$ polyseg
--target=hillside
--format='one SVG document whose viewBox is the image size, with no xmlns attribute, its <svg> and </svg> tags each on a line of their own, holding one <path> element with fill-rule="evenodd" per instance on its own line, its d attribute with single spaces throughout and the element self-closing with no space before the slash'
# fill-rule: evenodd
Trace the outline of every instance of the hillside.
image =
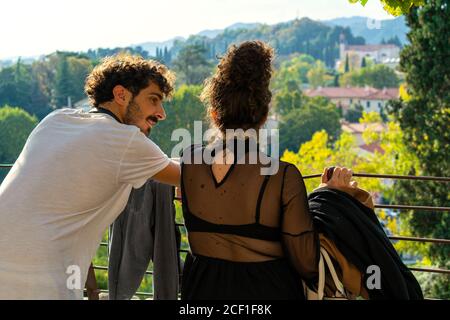
<svg viewBox="0 0 450 320">
<path fill-rule="evenodd" d="M 361 37 L 355 37 L 349 28 L 338 26 L 330 26 L 323 23 L 306 18 L 302 18 L 287 22 L 280 23 L 273 25 L 262 24 L 250 29 L 226 29 L 212 39 L 206 36 L 194 35 L 185 40 L 175 40 L 170 50 L 171 59 L 175 58 L 180 50 L 187 45 L 200 45 L 204 47 L 208 59 L 212 59 L 226 51 L 229 45 L 233 43 L 238 43 L 248 40 L 262 40 L 267 42 L 275 48 L 278 55 L 283 56 L 289 55 L 293 53 L 305 53 L 310 55 L 317 59 L 323 60 L 329 66 L 333 66 L 339 55 L 339 42 L 342 34 L 349 44 L 364 44 L 365 40 Z M 169 64 L 172 61 L 164 61 Z"/>
<path fill-rule="evenodd" d="M 402 16 L 394 19 L 375 21 L 370 19 L 369 22 L 367 17 L 359 17 L 339 18 L 323 21 L 326 25 L 333 26 L 349 27 L 351 30 L 354 36 L 360 36 L 364 38 L 368 44 L 377 44 L 381 43 L 383 39 L 386 40 L 397 36 L 403 45 L 407 43 L 407 39 L 406 35 L 408 31 L 408 28 L 405 22 L 405 18 Z"/>
</svg>

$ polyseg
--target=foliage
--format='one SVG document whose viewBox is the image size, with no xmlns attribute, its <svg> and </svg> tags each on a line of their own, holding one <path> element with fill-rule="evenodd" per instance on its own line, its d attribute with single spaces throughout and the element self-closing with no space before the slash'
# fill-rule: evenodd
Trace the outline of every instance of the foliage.
<svg viewBox="0 0 450 320">
<path fill-rule="evenodd" d="M 297 150 L 300 144 L 309 140 L 314 133 L 323 129 L 333 138 L 337 138 L 339 134 L 340 130 L 339 113 L 335 105 L 327 99 L 320 97 L 309 98 L 305 96 L 298 100 L 300 104 L 293 106 L 291 110 L 281 117 L 279 128 L 280 132 L 280 150 Z"/>
<path fill-rule="evenodd" d="M 92 61 L 96 64 L 103 58 L 125 52 L 135 55 L 139 55 L 146 59 L 149 58 L 149 53 L 139 46 L 134 47 L 125 47 L 107 48 L 89 49 L 88 51 L 80 53 L 80 55 Z"/>
<path fill-rule="evenodd" d="M 165 104 L 165 108 L 167 116 L 166 120 L 160 122 L 151 133 L 151 139 L 160 146 L 163 151 L 170 155 L 173 147 L 179 143 L 179 141 L 170 141 L 172 134 L 175 129 L 187 129 L 193 138 L 194 132 L 194 121 L 203 121 L 203 128 L 207 127 L 205 120 L 205 108 L 199 98 L 202 87 L 200 86 L 193 86 L 183 85 L 178 89 L 177 89 L 171 101 Z"/>
<path fill-rule="evenodd" d="M 175 70 L 179 76 L 179 81 L 188 85 L 197 84 L 201 84 L 211 73 L 212 69 L 212 65 L 206 58 L 206 48 L 198 44 L 189 45 L 182 48 L 173 62 Z"/>
<path fill-rule="evenodd" d="M 276 113 L 281 116 L 286 116 L 290 112 L 298 108 L 304 104 L 303 100 L 305 97 L 300 90 L 293 85 L 291 86 L 288 85 L 286 88 L 276 94 L 273 99 L 273 108 Z"/>
<path fill-rule="evenodd" d="M 15 65 L 1 69 L 0 72 L 0 105 L 18 105 L 31 114 L 33 114 L 41 118 L 51 110 L 50 106 L 50 100 L 45 88 L 46 88 L 46 73 L 41 73 L 41 69 L 36 65 L 26 65 L 19 59 Z"/>
<path fill-rule="evenodd" d="M 322 61 L 318 60 L 319 61 L 316 61 L 313 67 L 308 71 L 307 76 L 308 82 L 310 86 L 310 87 L 315 88 L 322 86 L 332 85 L 333 83 L 334 78 L 333 76 L 328 74 L 325 65 Z"/>
<path fill-rule="evenodd" d="M 361 155 L 357 147 L 355 138 L 350 134 L 346 132 L 341 133 L 333 144 L 330 141 L 329 134 L 324 130 L 319 131 L 314 133 L 311 139 L 301 144 L 297 153 L 286 149 L 281 159 L 296 164 L 304 175 L 322 172 L 324 167 L 333 165 L 350 167 L 355 172 L 360 172 L 384 174 L 406 174 L 411 167 L 418 169 L 418 162 L 415 156 L 406 147 L 403 142 L 403 135 L 398 124 L 392 121 L 387 122 L 385 132 L 377 133 L 373 127 L 381 122 L 381 117 L 375 112 L 370 113 L 363 113 L 363 117 L 360 120 L 366 127 L 363 134 L 363 139 L 366 144 L 377 143 L 384 151 L 384 153 L 377 152 L 364 156 Z M 392 190 L 378 179 L 359 178 L 358 181 L 360 186 L 374 192 L 378 192 L 388 199 L 392 197 Z M 307 181 L 308 190 L 311 191 L 313 186 Z"/>
<path fill-rule="evenodd" d="M 84 98 L 84 85 L 85 79 L 92 69 L 91 61 L 83 57 L 82 57 L 68 53 L 57 53 L 56 56 L 57 64 L 55 80 L 54 86 L 55 90 L 54 102 L 56 107 L 68 106 L 68 97 L 74 103 Z"/>
<path fill-rule="evenodd" d="M 400 124 L 405 136 L 405 144 L 420 160 L 420 171 L 411 169 L 409 174 L 417 174 L 421 172 L 425 175 L 450 177 L 450 171 L 449 157 L 450 151 L 450 131 L 448 130 L 450 121 L 450 64 L 446 62 L 450 56 L 448 37 L 450 33 L 450 4 L 448 0 L 427 0 L 421 9 L 413 9 L 407 17 L 407 22 L 410 29 L 408 36 L 410 42 L 401 53 L 400 69 L 406 74 L 406 91 L 402 90 L 402 100 L 391 102 L 391 111 Z M 422 205 L 450 207 L 450 196 L 447 183 L 425 182 L 418 184 L 404 181 L 397 184 L 395 199 L 399 203 L 408 201 L 414 205 Z M 450 214 L 446 212 L 424 211 L 415 211 L 409 219 L 410 227 L 417 236 L 450 239 Z M 429 247 L 427 254 L 433 264 L 447 269 L 449 265 L 450 247 L 443 245 L 434 245 Z M 450 294 L 450 285 L 441 278 L 436 278 L 439 283 L 434 283 L 432 288 L 440 288 L 434 297 L 448 298 Z"/>
<path fill-rule="evenodd" d="M 3 106 L 0 110 L 0 163 L 10 164 L 15 162 L 21 151 L 30 133 L 37 124 L 37 118 L 31 115 L 22 109 L 15 107 Z M 0 183 L 7 174 L 7 170 L 3 169 L 0 172 Z"/>
<path fill-rule="evenodd" d="M 386 11 L 391 14 L 395 16 L 399 16 L 400 15 L 409 13 L 410 9 L 414 6 L 418 6 L 423 4 L 425 0 L 380 0 L 381 3 Z M 369 0 L 348 0 L 349 2 L 354 3 L 360 3 L 364 6 L 368 1 Z"/>
<path fill-rule="evenodd" d="M 366 85 L 377 88 L 390 87 L 397 87 L 399 84 L 399 79 L 396 74 L 394 70 L 384 65 L 375 65 L 371 67 L 361 68 L 359 70 L 355 70 L 345 74 L 341 77 L 342 86 L 353 86 L 362 87 Z"/>
<path fill-rule="evenodd" d="M 3 106 L 5 107 L 0 108 L 0 163 L 13 163 L 16 159 L 21 151 L 30 133 L 37 124 L 37 119 L 22 109 L 15 107 Z"/>
<path fill-rule="evenodd" d="M 258 39 L 266 42 L 272 45 L 279 56 L 286 56 L 295 53 L 302 53 L 310 55 L 317 59 L 321 60 L 329 67 L 334 66 L 335 62 L 339 57 L 339 43 L 342 36 L 345 36 L 346 41 L 350 44 L 365 44 L 364 38 L 354 36 L 348 27 L 335 26 L 331 27 L 321 22 L 315 21 L 308 18 L 304 18 L 273 25 L 260 25 L 254 28 L 246 29 L 242 28 L 238 29 L 227 29 L 212 39 L 198 35 L 189 37 L 187 40 L 176 40 L 170 51 L 174 58 L 182 48 L 189 45 L 201 43 L 207 50 L 207 54 L 212 60 L 221 55 L 226 51 L 230 44 L 237 44 L 244 41 Z"/>
<path fill-rule="evenodd" d="M 73 53 L 63 52 L 58 52 L 34 62 L 31 65 L 22 63 L 20 59 L 15 65 L 1 69 L 0 72 L 0 105 L 6 104 L 19 106 L 31 114 L 36 116 L 41 119 L 54 109 L 58 107 L 67 106 L 69 96 L 73 104 L 74 103 L 84 98 L 84 80 L 88 73 L 92 70 L 93 64 L 89 59 L 84 56 Z"/>
<path fill-rule="evenodd" d="M 280 90 L 284 89 L 293 90 L 297 90 L 301 88 L 302 84 L 307 83 L 308 79 L 307 75 L 309 71 L 313 68 L 315 61 L 313 57 L 305 54 L 294 56 L 294 57 L 282 63 L 278 70 L 276 70 L 272 83 L 273 90 Z"/>
<path fill-rule="evenodd" d="M 349 122 L 354 123 L 354 122 L 358 122 L 359 120 L 363 115 L 363 107 L 359 104 L 354 104 L 350 106 L 350 107 L 346 112 L 344 116 L 344 119 Z"/>
<path fill-rule="evenodd" d="M 396 34 L 395 36 L 388 39 L 389 40 L 382 39 L 381 44 L 392 44 L 398 46 L 400 48 L 404 47 L 403 46 L 400 40 Z"/>
</svg>

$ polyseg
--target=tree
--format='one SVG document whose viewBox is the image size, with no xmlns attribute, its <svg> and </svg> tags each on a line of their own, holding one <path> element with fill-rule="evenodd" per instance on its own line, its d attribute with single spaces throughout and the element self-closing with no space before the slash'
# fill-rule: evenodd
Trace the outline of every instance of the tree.
<svg viewBox="0 0 450 320">
<path fill-rule="evenodd" d="M 364 58 L 363 56 L 361 64 L 361 68 L 365 68 L 367 65 L 365 56 Z"/>
<path fill-rule="evenodd" d="M 349 61 L 349 57 L 347 52 L 345 62 L 345 66 L 344 73 L 348 73 L 350 70 Z"/>
<path fill-rule="evenodd" d="M 397 35 L 396 35 L 392 37 L 385 42 L 387 44 L 392 44 L 398 46 L 400 48 L 404 47 L 403 46 L 400 40 Z"/>
<path fill-rule="evenodd" d="M 183 47 L 175 59 L 173 63 L 175 69 L 182 78 L 186 84 L 190 85 L 195 84 L 200 84 L 211 74 L 212 68 L 211 64 L 207 61 L 206 56 L 207 52 L 205 48 L 200 44 L 195 44 Z"/>
<path fill-rule="evenodd" d="M 30 133 L 37 124 L 38 121 L 36 117 L 32 116 L 21 108 L 5 106 L 0 109 L 0 163 L 14 163 L 21 151 Z M 2 170 L 0 173 L 0 183 L 6 175 L 6 170 Z"/>
<path fill-rule="evenodd" d="M 396 74 L 394 70 L 384 65 L 375 65 L 371 67 L 362 68 L 358 70 L 353 71 L 346 74 L 342 77 L 342 86 L 355 86 L 362 87 L 366 85 L 381 89 L 385 87 L 398 87 L 399 83 L 399 79 Z"/>
<path fill-rule="evenodd" d="M 418 168 L 418 161 L 414 154 L 407 149 L 403 142 L 403 134 L 398 123 L 391 121 L 386 124 L 386 130 L 382 132 L 378 132 L 374 130 L 376 124 L 381 121 L 379 114 L 372 112 L 370 113 L 364 113 L 359 122 L 366 124 L 362 137 L 366 144 L 377 143 L 384 151 L 384 153 L 376 152 L 365 156 L 358 155 L 357 142 L 353 136 L 347 132 L 343 132 L 334 139 L 330 139 L 329 134 L 324 130 L 317 131 L 312 135 L 310 139 L 301 144 L 300 148 L 297 152 L 286 150 L 282 156 L 282 160 L 296 164 L 304 175 L 322 172 L 324 167 L 333 165 L 350 167 L 355 172 L 362 172 L 382 174 L 406 174 L 410 167 Z M 391 185 L 383 183 L 381 179 L 357 178 L 358 185 L 373 193 L 381 193 L 387 198 L 391 198 L 394 191 Z M 306 185 L 309 192 L 317 185 L 317 181 L 307 180 Z"/>
<path fill-rule="evenodd" d="M 450 177 L 450 132 L 449 128 L 450 118 L 450 65 L 447 61 L 449 56 L 448 36 L 450 32 L 450 0 L 427 0 L 422 8 L 414 8 L 407 17 L 407 23 L 410 29 L 408 36 L 410 43 L 405 46 L 401 53 L 400 70 L 406 74 L 406 83 L 407 93 L 403 92 L 403 99 L 390 103 L 390 110 L 398 121 L 405 134 L 404 143 L 412 152 L 416 153 L 420 161 L 420 171 L 411 167 L 410 174 L 418 174 Z M 397 183 L 396 201 L 416 205 L 428 205 L 450 207 L 450 200 L 447 184 L 434 182 L 414 183 L 403 182 Z M 414 235 L 418 236 L 450 239 L 450 213 L 415 211 L 408 214 L 408 218 Z M 450 246 L 429 246 L 428 255 L 431 262 L 438 267 L 449 268 Z M 435 297 L 450 299 L 450 279 L 439 277 L 430 285 L 430 292 Z"/>
<path fill-rule="evenodd" d="M 169 51 L 166 45 L 164 48 L 164 52 L 162 54 L 162 61 L 166 64 L 170 64 L 172 60 L 172 55 L 170 51 L 170 49 Z M 161 49 L 160 53 L 161 55 L 161 51 L 162 51 Z"/>
<path fill-rule="evenodd" d="M 340 85 L 339 78 L 340 80 L 340 74 L 338 73 L 336 73 L 334 77 L 333 86 L 335 87 L 339 87 Z"/>
<path fill-rule="evenodd" d="M 58 52 L 49 58 L 49 63 L 55 63 L 56 65 L 55 76 L 53 80 L 53 86 L 54 90 L 52 98 L 54 105 L 58 108 L 67 106 L 69 97 L 71 98 L 72 104 L 85 97 L 84 90 L 85 77 L 89 74 L 93 67 L 93 63 L 86 57 L 77 53 L 67 52 Z"/>
<path fill-rule="evenodd" d="M 363 107 L 359 104 L 355 104 L 357 105 L 352 105 L 346 112 L 344 116 L 345 120 L 346 120 L 353 123 L 358 122 L 361 117 L 362 119 L 363 113 Z"/>
<path fill-rule="evenodd" d="M 297 150 L 302 143 L 309 140 L 314 133 L 323 129 L 326 130 L 333 139 L 337 138 L 340 132 L 339 113 L 335 105 L 328 100 L 322 97 L 313 97 L 315 98 L 302 97 L 303 104 L 293 109 L 283 116 L 282 115 L 279 127 L 280 133 L 280 150 L 282 151 L 287 149 L 292 150 Z"/>
<path fill-rule="evenodd" d="M 73 103 L 77 102 L 85 97 L 84 88 L 86 78 L 91 71 L 93 67 L 91 61 L 85 58 L 81 57 L 72 56 L 67 58 L 68 67 L 68 71 L 70 78 L 70 88 L 69 93 L 71 97 Z"/>
<path fill-rule="evenodd" d="M 307 73 L 308 84 L 309 83 L 311 87 L 316 88 L 320 86 L 324 86 L 328 85 L 333 82 L 334 78 L 334 77 L 327 74 L 327 71 L 325 65 L 322 61 L 318 60 L 314 63 L 314 67 L 310 69 Z"/>
<path fill-rule="evenodd" d="M 0 105 L 20 105 L 24 110 L 41 118 L 50 111 L 49 95 L 45 88 L 51 83 L 46 81 L 46 72 L 38 68 L 39 63 L 35 62 L 31 65 L 22 63 L 20 58 L 16 64 L 9 67 L 4 68 L 0 70 Z"/>
<path fill-rule="evenodd" d="M 298 88 L 288 86 L 288 87 L 281 91 L 276 94 L 273 99 L 274 103 L 274 111 L 281 116 L 284 116 L 293 110 L 302 106 L 304 97 L 301 92 Z"/>
<path fill-rule="evenodd" d="M 31 114 L 36 116 L 39 120 L 42 119 L 49 113 L 53 110 L 51 106 L 51 92 L 54 74 L 49 64 L 42 60 L 34 61 L 31 67 L 32 79 L 32 83 L 31 94 L 33 98 L 29 107 L 24 107 L 24 109 Z"/>
<path fill-rule="evenodd" d="M 400 0 L 402 1 L 396 0 L 380 0 L 386 11 L 395 16 L 399 16 L 400 15 L 409 13 L 409 12 L 413 6 L 418 6 L 423 4 L 425 0 Z M 363 6 L 367 3 L 368 0 L 347 0 L 352 3 L 356 3 L 360 2 Z"/>
<path fill-rule="evenodd" d="M 187 129 L 191 134 L 192 137 L 194 133 L 194 121 L 203 121 L 203 128 L 207 127 L 205 120 L 206 110 L 199 98 L 202 88 L 200 85 L 183 85 L 178 89 L 177 89 L 171 101 L 167 102 L 164 106 L 167 116 L 166 120 L 160 122 L 151 133 L 151 139 L 160 146 L 163 151 L 170 155 L 173 147 L 179 143 L 179 141 L 171 141 L 171 135 L 175 129 L 182 128 Z"/>
<path fill-rule="evenodd" d="M 288 60 L 283 62 L 280 67 L 275 73 L 274 78 L 272 82 L 273 89 L 282 90 L 288 86 L 293 87 L 294 83 L 298 90 L 301 88 L 301 85 L 308 82 L 308 78 L 307 75 L 309 70 L 313 68 L 315 60 L 312 56 L 304 54 L 294 56 L 294 57 Z"/>
<path fill-rule="evenodd" d="M 56 71 L 55 95 L 54 100 L 55 106 L 58 108 L 65 106 L 67 106 L 68 98 L 71 94 L 71 82 L 68 63 L 67 58 L 65 54 L 60 54 L 58 64 Z"/>
<path fill-rule="evenodd" d="M 32 97 L 31 96 L 32 79 L 31 76 L 30 67 L 22 63 L 20 58 L 17 63 L 10 67 L 0 70 L 0 101 L 2 104 L 21 105 L 27 108 L 30 106 Z"/>
</svg>

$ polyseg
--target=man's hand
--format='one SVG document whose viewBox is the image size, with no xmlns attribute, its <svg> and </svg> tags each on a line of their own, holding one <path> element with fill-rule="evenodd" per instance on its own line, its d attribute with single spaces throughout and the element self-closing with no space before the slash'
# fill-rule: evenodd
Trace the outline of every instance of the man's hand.
<svg viewBox="0 0 450 320">
<path fill-rule="evenodd" d="M 353 174 L 352 170 L 345 167 L 334 167 L 331 178 L 332 179 L 328 180 L 328 172 L 329 168 L 326 167 L 321 177 L 321 183 L 318 188 L 324 187 L 335 188 L 335 189 L 346 188 L 350 187 L 353 188 L 357 188 L 357 182 L 351 179 Z"/>
</svg>

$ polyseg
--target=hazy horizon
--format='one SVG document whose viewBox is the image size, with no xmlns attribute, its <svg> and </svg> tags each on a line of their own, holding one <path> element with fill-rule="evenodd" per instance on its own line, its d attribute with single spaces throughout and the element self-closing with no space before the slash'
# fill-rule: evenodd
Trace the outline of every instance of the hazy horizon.
<svg viewBox="0 0 450 320">
<path fill-rule="evenodd" d="M 126 3 L 115 0 L 101 0 L 91 1 L 85 0 L 56 2 L 51 0 L 32 1 L 28 0 L 16 0 L 0 4 L 5 15 L 0 21 L 0 30 L 2 30 L 2 47 L 0 51 L 0 59 L 37 56 L 58 51 L 85 51 L 89 49 L 131 46 L 147 42 L 162 42 L 178 37 L 187 37 L 205 30 L 223 29 L 236 23 L 265 23 L 271 25 L 304 17 L 322 21 L 337 18 L 360 16 L 380 20 L 393 18 L 384 11 L 379 1 L 369 1 L 364 8 L 359 4 L 351 4 L 346 0 L 317 0 L 313 2 L 305 0 L 195 0 L 188 2 L 177 0 L 171 0 L 164 3 L 149 3 L 143 0 L 130 0 Z M 167 8 L 176 9 L 166 13 Z M 4 30 L 10 30 L 6 34 Z"/>
</svg>

